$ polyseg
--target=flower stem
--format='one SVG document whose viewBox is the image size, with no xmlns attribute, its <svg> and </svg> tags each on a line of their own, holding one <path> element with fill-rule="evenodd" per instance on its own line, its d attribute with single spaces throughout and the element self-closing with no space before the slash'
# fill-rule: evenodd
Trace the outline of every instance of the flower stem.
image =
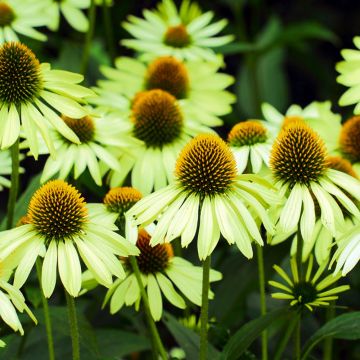
<svg viewBox="0 0 360 360">
<path fill-rule="evenodd" d="M 112 23 L 110 14 L 109 7 L 106 2 L 106 0 L 103 0 L 102 3 L 103 20 L 105 29 L 105 34 L 107 45 L 108 50 L 112 66 L 114 64 L 115 54 L 114 40 Z"/>
<path fill-rule="evenodd" d="M 80 355 L 79 336 L 78 325 L 76 311 L 75 302 L 73 297 L 65 290 L 66 299 L 68 311 L 68 315 L 72 345 L 72 359 L 75 360 L 80 360 Z"/>
<path fill-rule="evenodd" d="M 17 139 L 10 149 L 11 153 L 12 168 L 11 181 L 11 186 L 9 194 L 8 204 L 7 211 L 7 229 L 11 229 L 13 227 L 14 217 L 15 206 L 18 193 L 19 189 L 19 139 Z"/>
<path fill-rule="evenodd" d="M 49 356 L 49 360 L 55 360 L 54 344 L 52 332 L 52 327 L 49 309 L 48 302 L 44 295 L 42 288 L 41 278 L 42 276 L 42 267 L 41 260 L 38 258 L 36 261 L 36 267 L 41 293 L 42 302 L 44 315 L 45 325 L 47 337 L 48 347 Z"/>
<path fill-rule="evenodd" d="M 302 271 L 302 261 L 303 243 L 303 239 L 301 233 L 300 225 L 298 225 L 297 236 L 296 258 L 296 260 L 298 271 L 299 281 L 301 281 L 303 276 Z M 301 358 L 301 313 L 299 313 L 299 316 L 295 332 L 295 358 L 298 360 Z"/>
<path fill-rule="evenodd" d="M 90 49 L 91 44 L 94 32 L 96 19 L 96 11 L 95 0 L 91 0 L 91 2 L 90 7 L 88 11 L 89 23 L 89 27 L 87 33 L 86 33 L 84 49 L 83 50 L 83 54 L 81 66 L 81 74 L 85 75 L 87 71 L 89 61 Z"/>
<path fill-rule="evenodd" d="M 327 337 L 324 341 L 324 345 L 323 350 L 324 351 L 323 358 L 325 360 L 332 360 L 333 350 L 333 337 L 329 336 L 331 337 Z M 335 302 L 334 300 L 333 304 L 326 309 L 326 322 L 328 322 L 333 319 L 334 319 L 336 315 Z"/>
<path fill-rule="evenodd" d="M 259 278 L 260 301 L 261 315 L 264 316 L 267 312 L 266 304 L 265 281 L 264 263 L 263 250 L 262 246 L 258 245 L 256 246 L 257 250 L 257 258 Z M 265 329 L 262 333 L 262 360 L 267 360 L 268 358 L 268 343 L 267 332 Z"/>
<path fill-rule="evenodd" d="M 151 314 L 150 310 L 149 301 L 142 281 L 140 272 L 135 256 L 129 256 L 129 260 L 132 267 L 139 286 L 145 312 L 150 330 L 152 337 L 153 350 L 155 359 L 158 359 L 157 355 L 159 352 L 161 359 L 166 360 L 167 359 L 167 355 L 159 334 L 154 320 Z"/>
<path fill-rule="evenodd" d="M 211 258 L 209 255 L 203 262 L 202 267 L 203 265 L 202 286 L 202 302 L 200 320 L 201 318 L 200 337 L 200 347 L 199 360 L 207 360 L 208 340 L 208 316 L 209 298 L 208 300 L 209 286 L 210 282 L 209 281 L 210 270 Z"/>
</svg>

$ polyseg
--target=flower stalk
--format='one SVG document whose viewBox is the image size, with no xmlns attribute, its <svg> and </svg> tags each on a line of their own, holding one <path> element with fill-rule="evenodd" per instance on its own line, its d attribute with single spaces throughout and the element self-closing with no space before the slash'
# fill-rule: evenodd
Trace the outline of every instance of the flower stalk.
<svg viewBox="0 0 360 360">
<path fill-rule="evenodd" d="M 73 297 L 65 290 L 66 299 L 68 311 L 68 315 L 72 345 L 72 359 L 75 360 L 80 360 L 80 351 L 79 338 L 78 323 L 77 319 L 75 302 Z"/>
<path fill-rule="evenodd" d="M 49 356 L 49 360 L 55 360 L 54 341 L 53 342 L 52 326 L 49 309 L 48 302 L 44 295 L 41 282 L 42 274 L 42 268 L 41 270 L 42 265 L 41 260 L 38 258 L 36 261 L 36 267 L 37 273 L 41 295 L 42 302 L 44 315 L 45 325 L 47 337 L 48 347 Z"/>
<path fill-rule="evenodd" d="M 202 288 L 202 300 L 201 313 L 200 320 L 201 318 L 200 339 L 200 347 L 199 360 L 207 360 L 208 340 L 208 312 L 209 300 L 208 296 L 209 292 L 209 279 L 211 259 L 209 255 L 203 262 L 202 267 L 203 265 Z"/>
<path fill-rule="evenodd" d="M 145 312 L 148 323 L 150 329 L 152 340 L 154 359 L 158 359 L 158 353 L 161 359 L 165 360 L 167 359 L 167 355 L 159 334 L 154 320 L 152 317 L 150 310 L 149 301 L 142 281 L 140 271 L 135 256 L 129 256 L 129 260 L 135 275 L 137 281 L 139 286 Z"/>
<path fill-rule="evenodd" d="M 93 38 L 96 20 L 96 11 L 95 0 L 91 0 L 91 4 L 89 9 L 88 11 L 89 23 L 89 27 L 87 33 L 86 33 L 84 49 L 83 50 L 83 54 L 81 66 L 81 74 L 85 75 L 86 74 L 89 62 L 90 51 L 91 43 Z"/>
</svg>

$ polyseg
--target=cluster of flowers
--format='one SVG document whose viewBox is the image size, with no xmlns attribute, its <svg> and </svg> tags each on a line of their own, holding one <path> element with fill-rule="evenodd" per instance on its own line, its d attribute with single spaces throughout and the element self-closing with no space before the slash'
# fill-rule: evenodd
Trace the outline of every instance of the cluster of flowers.
<svg viewBox="0 0 360 360">
<path fill-rule="evenodd" d="M 360 116 L 355 116 L 341 125 L 341 116 L 332 113 L 330 102 L 312 103 L 304 109 L 294 105 L 283 115 L 269 104 L 263 104 L 263 119 L 238 122 L 223 141 L 212 128 L 223 124 L 220 117 L 229 113 L 235 98 L 227 89 L 235 79 L 219 71 L 224 64 L 222 57 L 211 49 L 231 42 L 232 36 L 217 36 L 227 24 L 225 20 L 210 23 L 215 15 L 210 11 L 203 13 L 196 4 L 184 1 L 179 9 L 169 0 L 164 0 L 154 11 L 144 10 L 142 18 L 132 16 L 122 25 L 134 38 L 121 41 L 123 45 L 137 51 L 138 58 L 119 57 L 114 66 L 100 68 L 104 77 L 93 90 L 80 86 L 83 76 L 65 71 L 51 69 L 50 64 L 40 62 L 28 47 L 17 41 L 16 33 L 42 40 L 47 38 L 33 27 L 47 26 L 54 31 L 59 27 L 59 10 L 76 30 L 87 31 L 88 21 L 80 10 L 89 6 L 90 0 L 37 1 L 33 0 L 7 0 L 0 3 L 0 97 L 0 186 L 9 187 L 11 183 L 7 177 L 11 172 L 10 149 L 19 146 L 36 159 L 41 154 L 49 154 L 41 176 L 42 185 L 32 197 L 27 212 L 15 227 L 0 233 L 0 316 L 16 331 L 23 332 L 14 307 L 21 312 L 25 310 L 35 320 L 20 291 L 36 262 L 42 263 L 41 287 L 45 296 L 50 297 L 54 292 L 58 272 L 63 287 L 73 297 L 91 289 L 95 282 L 109 288 L 104 303 L 110 302 L 110 313 L 118 312 L 124 305 L 140 306 L 141 292 L 129 258 L 135 256 L 147 291 L 152 317 L 158 321 L 162 314 L 162 295 L 177 308 L 185 308 L 184 296 L 196 305 L 201 305 L 201 268 L 174 254 L 171 242 L 176 239 L 186 248 L 196 237 L 199 260 L 208 259 L 222 237 L 230 244 L 235 244 L 245 257 L 253 258 L 252 242 L 264 246 L 261 225 L 266 230 L 268 243 L 273 245 L 292 238 L 291 256 L 301 250 L 300 262 L 309 261 L 306 277 L 299 276 L 294 256 L 291 261 L 293 280 L 278 265 L 274 268 L 287 284 L 271 281 L 271 285 L 284 291 L 273 296 L 310 309 L 336 299 L 337 294 L 348 289 L 347 285 L 328 288 L 357 264 L 360 254 Z M 340 100 L 341 105 L 360 103 L 358 68 L 360 52 L 356 50 L 343 50 L 344 61 L 338 64 L 339 82 L 351 87 Z M 86 169 L 97 185 L 108 184 L 110 188 L 102 204 L 87 204 L 77 189 L 65 181 L 70 178 L 77 179 Z M 337 264 L 335 272 L 320 279 L 332 258 Z M 220 281 L 221 273 L 211 269 L 210 281 Z M 319 267 L 312 278 L 313 253 Z M 14 271 L 13 285 L 7 283 Z M 360 48 L 360 39 L 355 37 L 355 45 Z M 355 113 L 360 113 L 360 105 L 356 105 Z M 132 187 L 121 187 L 130 181 Z"/>
</svg>

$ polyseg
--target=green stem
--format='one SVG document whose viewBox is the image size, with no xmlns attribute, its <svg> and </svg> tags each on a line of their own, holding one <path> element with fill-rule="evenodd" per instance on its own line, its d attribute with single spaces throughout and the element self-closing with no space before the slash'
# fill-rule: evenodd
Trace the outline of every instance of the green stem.
<svg viewBox="0 0 360 360">
<path fill-rule="evenodd" d="M 88 9 L 89 26 L 88 30 L 86 34 L 85 43 L 83 51 L 83 54 L 81 66 L 81 74 L 85 75 L 87 71 L 89 61 L 90 49 L 91 44 L 94 32 L 96 19 L 96 11 L 95 0 L 91 0 L 91 4 L 89 10 Z"/>
<path fill-rule="evenodd" d="M 49 309 L 48 302 L 44 295 L 42 287 L 41 279 L 42 275 L 42 266 L 40 258 L 39 257 L 36 261 L 36 267 L 41 293 L 42 302 L 44 315 L 45 325 L 47 337 L 48 347 L 49 356 L 49 360 L 55 360 L 54 344 L 52 332 L 52 327 Z"/>
<path fill-rule="evenodd" d="M 11 186 L 9 194 L 8 204 L 7 211 L 7 229 L 11 229 L 13 226 L 16 201 L 19 189 L 19 139 L 17 139 L 10 149 L 11 153 L 12 168 L 11 181 Z"/>
<path fill-rule="evenodd" d="M 283 356 L 282 356 L 286 346 L 287 345 L 294 330 L 299 320 L 299 316 L 294 316 L 289 324 L 287 328 L 283 333 L 284 334 L 280 341 L 277 345 L 276 347 L 276 351 L 274 356 L 274 360 L 279 360 L 283 359 Z"/>
<path fill-rule="evenodd" d="M 324 341 L 324 345 L 323 350 L 324 351 L 323 360 L 332 360 L 333 350 L 333 337 L 329 336 L 331 337 L 327 337 Z M 326 323 L 335 318 L 336 314 L 335 301 L 326 309 Z"/>
<path fill-rule="evenodd" d="M 262 246 L 258 245 L 256 246 L 257 250 L 257 258 L 259 278 L 260 301 L 261 314 L 262 316 L 266 315 L 267 311 L 266 304 L 265 281 L 264 262 L 263 254 L 263 250 Z M 268 358 L 268 337 L 267 332 L 265 329 L 262 333 L 261 339 L 262 345 L 262 360 L 267 360 Z"/>
<path fill-rule="evenodd" d="M 157 359 L 157 353 L 159 353 L 161 358 L 165 360 L 167 359 L 167 355 L 159 334 L 154 320 L 151 314 L 150 310 L 149 301 L 142 281 L 140 272 L 135 256 L 129 256 L 129 260 L 132 267 L 139 286 L 145 312 L 148 323 L 152 337 L 153 349 L 154 354 L 154 358 Z"/>
<path fill-rule="evenodd" d="M 302 261 L 303 243 L 303 239 L 301 233 L 300 225 L 298 226 L 297 235 L 296 260 L 298 271 L 299 281 L 301 281 L 303 277 L 302 270 Z M 301 356 L 301 313 L 299 313 L 299 317 L 296 328 L 295 335 L 295 355 L 297 360 L 300 360 Z"/>
<path fill-rule="evenodd" d="M 80 355 L 79 336 L 78 325 L 76 311 L 75 302 L 73 297 L 65 290 L 66 299 L 68 311 L 68 315 L 72 345 L 72 359 L 75 360 L 80 360 Z"/>
<path fill-rule="evenodd" d="M 294 350 L 296 360 L 300 360 L 301 358 L 301 316 L 299 313 L 299 317 L 296 325 L 295 336 L 295 352 Z"/>
<path fill-rule="evenodd" d="M 199 360 L 207 360 L 208 340 L 208 314 L 209 300 L 208 298 L 210 282 L 209 281 L 211 258 L 209 255 L 203 262 L 202 267 L 203 265 L 202 286 L 202 302 L 200 320 L 201 318 L 200 337 L 200 347 Z"/>
<path fill-rule="evenodd" d="M 110 14 L 109 7 L 106 3 L 106 0 L 103 0 L 102 3 L 103 20 L 105 28 L 105 34 L 107 45 L 108 51 L 110 56 L 111 64 L 114 65 L 115 53 L 114 40 L 112 23 Z"/>
</svg>

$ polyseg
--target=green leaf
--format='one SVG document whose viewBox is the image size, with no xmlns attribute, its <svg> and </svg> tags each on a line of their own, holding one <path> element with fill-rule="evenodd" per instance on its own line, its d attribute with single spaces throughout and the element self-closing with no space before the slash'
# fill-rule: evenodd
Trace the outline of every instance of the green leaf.
<svg viewBox="0 0 360 360">
<path fill-rule="evenodd" d="M 108 359 L 117 359 L 135 352 L 139 352 L 150 349 L 151 345 L 149 341 L 146 337 L 131 333 L 122 330 L 110 329 L 98 329 L 96 333 L 97 340 L 101 355 L 101 359 L 105 358 Z"/>
<path fill-rule="evenodd" d="M 174 337 L 180 347 L 185 351 L 187 359 L 195 359 L 199 358 L 199 344 L 200 340 L 198 334 L 186 327 L 181 324 L 172 316 L 168 313 L 165 313 L 163 320 L 164 323 L 170 332 Z M 220 354 L 209 342 L 208 347 L 208 358 L 214 360 L 218 359 Z"/>
<path fill-rule="evenodd" d="M 239 358 L 248 348 L 261 334 L 263 330 L 264 330 L 277 320 L 283 319 L 292 315 L 295 316 L 295 313 L 291 311 L 286 308 L 280 308 L 265 315 L 251 321 L 250 321 L 240 328 L 230 339 L 224 348 L 221 355 L 220 360 L 235 360 Z"/>
<path fill-rule="evenodd" d="M 14 219 L 14 224 L 15 224 L 19 221 L 22 216 L 26 215 L 27 211 L 28 205 L 32 196 L 36 190 L 40 187 L 40 180 L 41 174 L 39 174 L 34 177 L 31 180 L 27 188 L 26 189 L 18 199 L 15 206 Z M 5 229 L 6 223 L 6 216 L 0 226 L 1 230 Z"/>
<path fill-rule="evenodd" d="M 313 348 L 321 341 L 328 337 L 332 337 L 337 339 L 352 340 L 356 340 L 360 339 L 360 311 L 356 312 L 353 312 L 346 314 L 341 315 L 332 320 L 328 322 L 317 331 L 307 342 L 304 347 L 302 352 L 303 354 L 301 359 L 303 360 L 307 358 Z"/>
<path fill-rule="evenodd" d="M 309 39 L 322 40 L 334 43 L 338 42 L 339 39 L 336 34 L 321 24 L 316 22 L 308 21 L 287 26 L 282 32 L 280 37 L 280 41 L 289 45 L 295 44 L 297 42 Z"/>
</svg>

